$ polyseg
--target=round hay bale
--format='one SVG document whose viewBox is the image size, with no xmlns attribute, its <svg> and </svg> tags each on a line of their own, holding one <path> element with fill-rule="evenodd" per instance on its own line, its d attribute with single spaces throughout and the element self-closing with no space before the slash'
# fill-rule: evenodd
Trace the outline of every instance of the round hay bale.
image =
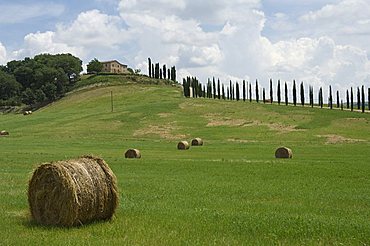
<svg viewBox="0 0 370 246">
<path fill-rule="evenodd" d="M 293 154 L 292 150 L 288 148 L 284 147 L 281 147 L 277 149 L 275 153 L 275 157 L 278 158 L 292 158 Z"/>
<path fill-rule="evenodd" d="M 192 140 L 191 143 L 192 146 L 203 146 L 203 140 L 200 138 L 196 138 Z"/>
<path fill-rule="evenodd" d="M 4 130 L 3 129 L 0 133 L 1 136 L 5 136 L 9 135 L 9 132 L 8 132 Z"/>
<path fill-rule="evenodd" d="M 190 147 L 189 143 L 186 141 L 180 141 L 177 146 L 178 150 L 188 150 Z"/>
<path fill-rule="evenodd" d="M 41 165 L 35 170 L 29 183 L 28 194 L 28 198 L 32 219 L 36 222 L 43 225 L 60 226 L 70 227 L 82 225 L 93 221 L 106 220 L 111 219 L 118 204 L 117 180 L 114 174 L 104 160 L 93 156 L 83 156 L 78 159 L 48 163 Z"/>
<path fill-rule="evenodd" d="M 141 154 L 139 150 L 137 149 L 130 149 L 126 151 L 125 154 L 125 158 L 137 158 L 137 159 L 141 158 Z"/>
</svg>

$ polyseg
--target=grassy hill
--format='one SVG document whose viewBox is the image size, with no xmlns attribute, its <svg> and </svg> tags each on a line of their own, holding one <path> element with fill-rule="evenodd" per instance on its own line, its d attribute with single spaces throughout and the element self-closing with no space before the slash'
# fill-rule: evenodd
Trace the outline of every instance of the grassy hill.
<svg viewBox="0 0 370 246">
<path fill-rule="evenodd" d="M 184 99 L 179 87 L 157 83 L 151 84 L 119 78 L 99 77 L 83 80 L 77 90 L 59 101 L 39 110 L 30 116 L 10 114 L 0 116 L 0 128 L 10 131 L 10 137 L 0 137 L 0 214 L 1 244 L 10 245 L 90 244 L 99 245 L 109 243 L 113 245 L 210 245 L 269 245 L 273 244 L 314 245 L 340 244 L 365 245 L 370 244 L 370 151 L 370 114 L 288 106 L 268 105 L 245 102 L 234 102 L 205 99 Z M 120 204 L 115 217 L 111 222 L 94 224 L 72 229 L 41 227 L 30 223 L 27 196 L 28 181 L 34 169 L 43 162 L 79 157 L 84 154 L 94 154 L 104 158 L 117 176 L 119 184 Z M 190 140 L 194 137 L 202 137 L 205 142 L 205 146 L 184 151 L 176 150 L 177 141 Z M 293 149 L 293 160 L 278 160 L 273 157 L 275 149 L 283 145 Z M 143 157 L 139 160 L 128 160 L 123 157 L 125 150 L 132 147 L 140 149 Z M 114 112 L 111 112 L 111 91 L 114 99 Z"/>
</svg>

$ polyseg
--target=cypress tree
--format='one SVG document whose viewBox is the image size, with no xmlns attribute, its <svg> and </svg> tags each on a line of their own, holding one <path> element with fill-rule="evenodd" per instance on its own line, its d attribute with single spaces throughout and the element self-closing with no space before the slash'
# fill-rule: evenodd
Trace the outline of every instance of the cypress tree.
<svg viewBox="0 0 370 246">
<path fill-rule="evenodd" d="M 343 105 L 343 100 L 341 100 L 341 110 L 343 111 L 344 106 Z"/>
<path fill-rule="evenodd" d="M 265 104 L 266 103 L 265 92 L 265 88 L 263 88 L 263 103 Z"/>
<path fill-rule="evenodd" d="M 229 84 L 230 96 L 230 100 L 233 100 L 233 92 L 232 81 L 230 80 Z"/>
<path fill-rule="evenodd" d="M 249 83 L 247 80 L 246 84 L 246 88 L 248 91 L 249 87 Z M 248 101 L 248 92 L 246 92 L 246 98 Z"/>
<path fill-rule="evenodd" d="M 196 92 L 196 86 L 194 78 L 192 78 L 190 79 L 191 83 L 192 93 L 193 98 L 196 98 L 197 97 Z"/>
<path fill-rule="evenodd" d="M 151 58 L 148 58 L 148 65 L 149 77 L 152 77 L 152 65 Z"/>
<path fill-rule="evenodd" d="M 218 99 L 220 99 L 221 98 L 221 94 L 220 90 L 221 90 L 220 84 L 220 80 L 218 78 L 218 88 L 217 86 L 218 92 Z"/>
<path fill-rule="evenodd" d="M 227 90 L 227 100 L 230 100 L 230 91 L 228 87 Z"/>
<path fill-rule="evenodd" d="M 250 82 L 249 84 L 249 99 L 251 103 L 252 101 L 252 87 Z"/>
<path fill-rule="evenodd" d="M 288 105 L 288 89 L 286 81 L 285 83 L 285 103 L 287 107 Z"/>
<path fill-rule="evenodd" d="M 293 103 L 295 107 L 297 102 L 296 93 L 296 83 L 294 79 L 293 81 Z"/>
<path fill-rule="evenodd" d="M 301 103 L 302 106 L 304 106 L 305 102 L 304 86 L 303 82 L 301 82 L 301 83 L 300 88 Z"/>
<path fill-rule="evenodd" d="M 370 88 L 368 88 L 368 108 L 370 112 Z"/>
<path fill-rule="evenodd" d="M 348 105 L 350 105 L 349 102 L 349 92 L 347 88 L 346 93 L 347 107 L 348 110 L 350 106 Z"/>
<path fill-rule="evenodd" d="M 159 75 L 160 79 L 163 79 L 162 69 L 159 70 Z"/>
<path fill-rule="evenodd" d="M 225 100 L 225 93 L 224 84 L 222 84 L 222 99 Z"/>
<path fill-rule="evenodd" d="M 256 102 L 259 103 L 259 91 L 258 84 L 258 80 L 256 80 L 255 90 L 256 92 Z"/>
<path fill-rule="evenodd" d="M 354 108 L 353 101 L 353 89 L 351 86 L 351 110 L 352 112 Z"/>
<path fill-rule="evenodd" d="M 312 85 L 311 87 L 311 97 L 310 95 L 311 99 L 311 107 L 314 107 L 314 89 Z"/>
<path fill-rule="evenodd" d="M 271 78 L 270 80 L 270 97 L 271 105 L 273 102 L 273 83 Z"/>
<path fill-rule="evenodd" d="M 366 112 L 365 111 L 365 90 L 363 84 L 362 87 L 362 91 L 361 89 L 362 99 L 362 113 Z"/>
<path fill-rule="evenodd" d="M 277 97 L 278 103 L 280 106 L 281 100 L 281 89 L 280 80 L 278 80 L 277 93 Z"/>
<path fill-rule="evenodd" d="M 239 86 L 238 82 L 236 82 L 236 100 L 239 101 L 240 99 L 240 95 Z"/>
<path fill-rule="evenodd" d="M 155 74 L 154 63 L 152 63 L 152 68 L 151 73 L 152 71 L 151 78 L 155 78 Z"/>
<path fill-rule="evenodd" d="M 176 68 L 174 65 L 171 69 L 171 80 L 174 82 L 176 82 L 176 76 L 177 78 L 176 73 Z"/>
<path fill-rule="evenodd" d="M 244 79 L 243 81 L 243 100 L 245 103 L 246 99 L 246 84 Z"/>
<path fill-rule="evenodd" d="M 167 70 L 167 76 L 169 81 L 172 77 L 171 78 L 172 74 L 171 76 L 171 71 L 169 67 Z"/>
<path fill-rule="evenodd" d="M 183 77 L 183 93 L 186 98 L 187 96 L 186 82 L 186 81 L 185 77 L 184 79 Z"/>
<path fill-rule="evenodd" d="M 323 108 L 323 92 L 322 87 L 320 87 L 319 98 L 320 103 L 320 107 Z"/>
<path fill-rule="evenodd" d="M 214 76 L 212 81 L 213 89 L 213 99 L 216 99 L 216 86 L 215 79 Z"/>
<path fill-rule="evenodd" d="M 337 91 L 337 108 L 341 107 L 340 106 L 340 98 L 339 91 Z"/>
<path fill-rule="evenodd" d="M 155 76 L 153 76 L 157 79 L 161 78 L 160 77 L 159 72 L 160 69 L 159 68 L 159 63 L 156 63 L 155 66 Z"/>
<path fill-rule="evenodd" d="M 359 111 L 361 107 L 361 105 L 360 90 L 358 86 L 357 89 L 357 107 Z"/>
<path fill-rule="evenodd" d="M 333 101 L 332 92 L 332 88 L 333 87 L 329 86 L 329 106 L 331 110 L 333 107 Z"/>
<path fill-rule="evenodd" d="M 163 73 L 163 78 L 166 79 L 167 79 L 167 70 L 166 65 L 163 65 L 163 71 L 162 69 Z"/>
<path fill-rule="evenodd" d="M 320 107 L 321 105 L 321 87 L 320 87 L 318 95 L 318 103 Z"/>
</svg>

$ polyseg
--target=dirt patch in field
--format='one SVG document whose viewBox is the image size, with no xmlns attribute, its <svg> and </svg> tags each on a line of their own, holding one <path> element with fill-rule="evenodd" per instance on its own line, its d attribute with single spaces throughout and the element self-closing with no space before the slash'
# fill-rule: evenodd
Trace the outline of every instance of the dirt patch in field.
<svg viewBox="0 0 370 246">
<path fill-rule="evenodd" d="M 232 139 L 227 139 L 228 142 L 244 143 L 256 143 L 259 141 L 254 140 L 250 140 L 242 139 L 230 138 Z"/>
<path fill-rule="evenodd" d="M 265 123 L 257 120 L 249 121 L 242 119 L 234 119 L 226 117 L 222 117 L 221 115 L 217 114 L 209 114 L 204 117 L 208 120 L 208 122 L 207 126 L 209 127 L 218 126 L 225 126 L 240 127 L 261 126 L 265 126 L 269 128 L 271 130 L 276 131 L 279 133 L 287 133 L 292 132 L 305 131 L 305 129 L 297 129 L 296 126 L 279 124 L 280 123 Z"/>
<path fill-rule="evenodd" d="M 206 106 L 202 104 L 198 104 L 194 102 L 184 102 L 180 104 L 179 105 L 180 109 L 187 109 L 196 107 L 201 108 L 201 107 L 205 107 Z"/>
<path fill-rule="evenodd" d="M 188 137 L 184 134 L 173 134 L 172 132 L 179 129 L 174 125 L 174 123 L 170 124 L 162 125 L 150 125 L 145 128 L 141 129 L 135 131 L 133 135 L 135 137 L 142 137 L 148 135 L 159 135 L 160 137 L 161 138 L 171 140 L 182 139 Z"/>
<path fill-rule="evenodd" d="M 160 113 L 157 115 L 161 118 L 167 118 L 173 115 L 172 113 Z"/>
<path fill-rule="evenodd" d="M 357 139 L 347 138 L 342 136 L 331 134 L 327 135 L 317 135 L 317 137 L 324 138 L 326 138 L 326 144 L 339 144 L 350 143 L 365 142 L 366 140 L 361 139 Z"/>
</svg>

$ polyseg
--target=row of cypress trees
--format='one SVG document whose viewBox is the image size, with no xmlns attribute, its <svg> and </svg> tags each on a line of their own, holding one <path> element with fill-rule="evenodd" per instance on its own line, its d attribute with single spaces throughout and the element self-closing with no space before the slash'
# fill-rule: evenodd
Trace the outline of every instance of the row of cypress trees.
<svg viewBox="0 0 370 246">
<path fill-rule="evenodd" d="M 225 86 L 218 78 L 217 83 L 215 79 L 208 80 L 206 85 L 202 85 L 196 77 L 188 77 L 183 79 L 184 96 L 197 98 L 200 97 L 217 99 L 243 101 L 249 100 L 252 103 L 252 84 L 243 80 L 240 92 L 240 86 L 238 82 L 233 83 L 232 81 L 229 82 L 229 86 Z M 266 92 L 265 88 L 262 88 L 262 99 L 263 103 L 272 103 L 276 102 L 280 105 L 282 103 L 289 104 L 288 87 L 286 81 L 284 84 L 284 102 L 281 97 L 282 91 L 280 79 L 277 82 L 276 101 L 274 101 L 274 88 L 272 79 L 270 79 L 270 98 L 266 99 Z M 292 95 L 292 103 L 295 107 L 298 103 L 302 106 L 307 105 L 305 95 L 305 89 L 304 84 L 302 81 L 299 86 L 300 102 L 298 102 L 297 93 L 297 85 L 295 80 L 293 80 Z M 336 91 L 336 106 L 334 103 L 332 88 L 333 87 L 329 86 L 327 107 L 333 109 L 334 107 L 344 109 L 344 104 L 342 99 L 341 101 L 339 91 Z M 366 107 L 365 88 L 363 85 L 360 91 L 360 87 L 357 87 L 357 109 L 365 113 Z M 355 107 L 353 87 L 352 89 L 346 91 L 346 108 L 353 111 Z M 308 105 L 314 108 L 314 87 L 310 85 L 308 95 L 309 96 Z M 318 93 L 318 106 L 322 108 L 324 107 L 324 101 L 323 88 L 320 86 Z M 258 80 L 257 79 L 254 86 L 255 92 L 255 100 L 258 104 L 260 101 L 260 88 L 258 84 Z M 368 88 L 368 110 L 370 110 L 370 88 Z"/>
<path fill-rule="evenodd" d="M 162 79 L 166 79 L 171 80 L 174 82 L 176 82 L 176 68 L 177 67 L 173 66 L 170 68 L 166 68 L 168 67 L 164 64 L 165 65 L 161 66 L 160 63 L 152 63 L 152 62 L 151 58 L 148 58 L 148 76 L 151 78 Z"/>
</svg>

